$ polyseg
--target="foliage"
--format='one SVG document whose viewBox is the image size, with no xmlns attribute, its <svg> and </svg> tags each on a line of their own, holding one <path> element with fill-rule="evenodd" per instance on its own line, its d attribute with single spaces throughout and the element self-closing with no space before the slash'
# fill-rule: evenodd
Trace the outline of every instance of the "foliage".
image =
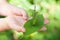
<svg viewBox="0 0 60 40">
<path fill-rule="evenodd" d="M 29 17 L 32 17 L 33 18 L 27 21 L 27 22 L 24 24 L 24 26 L 26 28 L 26 32 L 25 33 L 23 33 L 23 35 L 22 35 L 23 37 L 21 37 L 21 35 L 18 35 L 22 33 L 16 32 L 17 34 L 16 34 L 18 36 L 18 40 L 60 40 L 60 35 L 59 34 L 60 34 L 60 0 L 19 0 L 18 1 L 16 0 L 14 1 L 14 0 L 9 0 L 9 3 L 18 7 L 21 7 L 24 8 L 27 11 Z M 45 25 L 47 29 L 46 31 L 43 32 L 43 31 L 39 32 L 37 30 L 41 29 L 43 25 L 44 26 L 44 18 L 43 18 L 43 15 L 48 14 L 48 18 L 47 18 L 50 22 L 49 23 Z M 8 33 L 9 34 L 7 38 L 7 34 L 6 34 L 7 32 L 6 33 L 4 32 L 4 33 L 2 33 L 3 34 L 2 37 L 0 37 L 0 38 L 3 38 L 4 37 L 5 39 L 1 39 L 1 40 L 5 40 L 6 39 L 6 40 L 9 40 L 10 39 L 12 40 L 13 37 L 11 36 L 11 32 L 10 33 Z M 36 9 L 33 8 L 36 6 Z M 12 37 L 11 39 L 10 36 Z M 35 10 L 35 11 L 34 10 Z M 1 32 L 0 32 L 1 33 Z M 15 33 L 15 32 L 14 32 Z M 13 33 L 12 33 L 13 34 Z M 20 37 L 19 37 L 20 36 Z M 9 38 L 8 38 L 9 37 Z"/>
</svg>

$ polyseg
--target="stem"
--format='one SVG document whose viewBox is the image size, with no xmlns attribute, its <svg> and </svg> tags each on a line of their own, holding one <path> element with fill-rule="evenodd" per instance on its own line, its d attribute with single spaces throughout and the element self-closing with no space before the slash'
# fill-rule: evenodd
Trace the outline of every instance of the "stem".
<svg viewBox="0 0 60 40">
<path fill-rule="evenodd" d="M 34 9 L 33 20 L 33 25 L 35 25 L 36 21 L 36 15 L 37 17 L 36 10 L 36 6 L 35 4 Z"/>
</svg>

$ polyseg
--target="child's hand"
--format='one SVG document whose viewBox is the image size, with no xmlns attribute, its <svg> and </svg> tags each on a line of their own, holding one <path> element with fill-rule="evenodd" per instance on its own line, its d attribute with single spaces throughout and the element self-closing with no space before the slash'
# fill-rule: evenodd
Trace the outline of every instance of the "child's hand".
<svg viewBox="0 0 60 40">
<path fill-rule="evenodd" d="M 1 2 L 0 9 L 0 15 L 9 16 L 11 15 L 22 16 L 23 19 L 27 19 L 27 15 L 25 10 L 21 8 L 19 8 L 10 4 L 6 2 L 2 3 Z"/>
<path fill-rule="evenodd" d="M 0 31 L 9 30 L 10 29 L 22 32 L 26 31 L 25 30 L 23 26 L 23 25 L 25 22 L 27 18 L 27 15 L 25 10 L 21 8 L 16 7 L 6 2 L 8 1 L 4 0 L 0 0 L 0 15 L 7 16 L 6 18 L 0 19 Z"/>
<path fill-rule="evenodd" d="M 0 21 L 0 31 L 10 30 L 9 29 L 15 30 L 19 32 L 25 32 L 25 30 L 23 26 L 25 22 L 25 20 L 23 20 L 23 18 L 19 16 L 15 17 L 17 16 L 11 17 L 13 16 L 9 16 L 5 18 L 1 18 Z"/>
</svg>

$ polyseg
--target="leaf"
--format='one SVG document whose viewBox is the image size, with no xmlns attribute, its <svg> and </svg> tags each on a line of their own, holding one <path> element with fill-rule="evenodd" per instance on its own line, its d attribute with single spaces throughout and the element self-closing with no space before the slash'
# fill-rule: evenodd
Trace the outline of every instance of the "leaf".
<svg viewBox="0 0 60 40">
<path fill-rule="evenodd" d="M 32 4 L 34 4 L 34 0 L 26 0 L 28 1 Z"/>
<path fill-rule="evenodd" d="M 24 27 L 26 28 L 26 32 L 23 33 L 27 35 L 28 35 L 38 30 L 42 27 L 44 23 L 44 19 L 42 15 L 37 15 L 36 17 L 36 21 L 34 25 L 33 26 L 33 21 L 34 19 L 29 20 L 25 23 Z"/>
</svg>

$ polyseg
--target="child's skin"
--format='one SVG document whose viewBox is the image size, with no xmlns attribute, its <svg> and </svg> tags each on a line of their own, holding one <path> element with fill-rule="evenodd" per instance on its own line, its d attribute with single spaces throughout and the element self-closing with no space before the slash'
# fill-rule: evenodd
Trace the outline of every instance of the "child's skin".
<svg viewBox="0 0 60 40">
<path fill-rule="evenodd" d="M 24 9 L 16 7 L 8 3 L 7 0 L 0 0 L 0 15 L 7 16 L 7 18 L 1 19 L 0 20 L 0 31 L 3 31 L 8 29 L 12 29 L 18 31 L 22 32 L 20 31 L 24 32 L 26 30 L 24 28 L 19 25 L 18 25 L 17 21 L 19 20 L 19 18 L 17 17 L 18 19 L 14 19 L 17 18 L 14 16 L 21 16 L 20 17 L 20 21 L 23 20 L 24 20 L 24 23 L 26 21 L 27 17 L 27 15 Z M 5 19 L 6 19 L 6 20 L 5 21 Z M 6 22 L 7 21 L 9 22 Z M 7 26 L 7 24 L 8 24 L 8 25 Z M 9 27 L 8 28 L 8 26 L 9 26 Z"/>
<path fill-rule="evenodd" d="M 0 15 L 9 16 L 14 15 L 21 16 L 25 19 L 27 19 L 27 15 L 24 9 L 16 7 L 10 4 L 5 0 L 1 0 L 3 1 L 0 0 L 0 11 Z"/>
<path fill-rule="evenodd" d="M 0 21 L 0 31 L 9 30 L 10 29 L 15 30 L 21 32 L 25 32 L 25 30 L 23 26 L 24 22 L 25 24 L 25 20 L 23 20 L 23 18 L 19 16 L 13 16 L 15 17 L 11 16 L 9 16 L 5 18 L 1 18 Z M 17 20 L 18 19 L 20 20 Z"/>
<path fill-rule="evenodd" d="M 0 15 L 6 16 L 8 17 L 0 19 L 0 31 L 3 31 L 11 29 L 14 30 L 21 32 L 25 32 L 25 30 L 23 26 L 24 24 L 27 20 L 27 14 L 25 10 L 21 8 L 16 7 L 8 3 L 7 0 L 0 0 Z M 46 24 L 46 19 L 45 22 Z M 48 23 L 48 22 L 47 21 L 47 23 Z"/>
</svg>

